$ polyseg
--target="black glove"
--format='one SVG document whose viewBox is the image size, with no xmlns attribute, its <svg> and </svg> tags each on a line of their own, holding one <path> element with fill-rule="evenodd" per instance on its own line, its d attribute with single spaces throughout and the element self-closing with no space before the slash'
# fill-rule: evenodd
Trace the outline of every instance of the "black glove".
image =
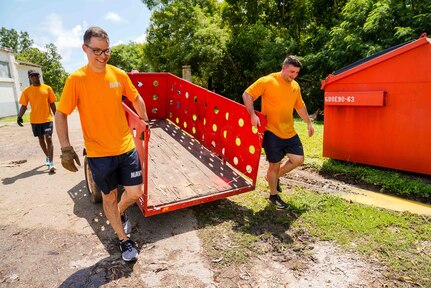
<svg viewBox="0 0 431 288">
<path fill-rule="evenodd" d="M 21 116 L 18 116 L 17 119 L 17 124 L 22 127 L 23 127 L 23 123 L 22 125 L 23 121 L 23 120 Z"/>
</svg>

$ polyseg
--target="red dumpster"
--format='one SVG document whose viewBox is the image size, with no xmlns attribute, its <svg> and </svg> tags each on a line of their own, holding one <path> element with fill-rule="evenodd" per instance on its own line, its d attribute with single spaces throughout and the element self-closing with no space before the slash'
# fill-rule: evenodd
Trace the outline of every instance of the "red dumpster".
<svg viewBox="0 0 431 288">
<path fill-rule="evenodd" d="M 324 108 L 325 114 L 324 123 L 323 156 L 335 159 L 431 175 L 431 132 L 431 41 L 424 33 L 419 39 L 392 47 L 348 66 L 335 72 L 322 81 L 321 87 L 324 91 Z"/>
</svg>

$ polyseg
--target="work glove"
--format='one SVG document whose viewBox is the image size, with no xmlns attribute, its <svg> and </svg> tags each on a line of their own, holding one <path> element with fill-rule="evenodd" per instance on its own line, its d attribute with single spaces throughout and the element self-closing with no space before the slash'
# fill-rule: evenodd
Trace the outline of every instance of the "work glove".
<svg viewBox="0 0 431 288">
<path fill-rule="evenodd" d="M 23 120 L 21 116 L 18 116 L 17 119 L 17 124 L 22 127 L 23 127 L 23 123 L 22 125 L 23 121 Z"/>
<path fill-rule="evenodd" d="M 66 147 L 62 147 L 61 150 L 61 163 L 64 168 L 72 172 L 74 172 L 78 171 L 78 169 L 75 164 L 74 161 L 80 166 L 81 166 L 80 160 L 79 160 L 78 156 L 71 145 Z"/>
</svg>

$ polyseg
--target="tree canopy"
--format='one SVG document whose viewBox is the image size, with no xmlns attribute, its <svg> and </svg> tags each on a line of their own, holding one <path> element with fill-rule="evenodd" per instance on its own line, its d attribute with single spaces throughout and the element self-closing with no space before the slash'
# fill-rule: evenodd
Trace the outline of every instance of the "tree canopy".
<svg viewBox="0 0 431 288">
<path fill-rule="evenodd" d="M 411 0 L 211 0 L 141 0 L 152 12 L 146 43 L 142 44 L 135 43 L 123 44 L 113 47 L 110 63 L 129 72 L 133 68 L 142 71 L 165 71 L 181 76 L 183 65 L 191 65 L 193 82 L 208 88 L 240 103 L 243 91 L 258 78 L 281 69 L 281 64 L 287 55 L 297 55 L 304 64 L 297 81 L 301 84 L 303 98 L 311 112 L 323 106 L 323 93 L 320 89 L 321 81 L 332 72 L 352 63 L 382 50 L 417 38 L 424 32 L 431 32 L 431 1 Z M 61 83 L 66 75 L 60 64 L 60 58 L 53 44 L 47 45 L 45 52 L 32 47 L 33 42 L 26 32 L 18 32 L 13 29 L 9 30 L 3 27 L 0 32 L 0 46 L 11 48 L 18 53 L 16 58 L 42 65 L 46 82 L 54 87 L 62 87 Z"/>
<path fill-rule="evenodd" d="M 297 80 L 302 88 L 302 93 L 310 111 L 323 106 L 323 93 L 320 89 L 320 83 L 328 74 L 358 60 L 395 45 L 418 38 L 424 32 L 431 32 L 431 2 L 415 0 L 248 0 L 192 0 L 188 1 L 170 0 L 141 0 L 152 12 L 145 51 L 146 60 L 152 71 L 167 71 L 180 76 L 182 65 L 188 64 L 192 66 L 193 81 L 237 101 L 241 101 L 242 92 L 259 77 L 280 70 L 283 59 L 290 54 L 299 56 L 304 65 Z"/>
<path fill-rule="evenodd" d="M 140 44 L 133 42 L 128 43 L 130 44 L 120 44 L 113 47 L 110 58 L 109 63 L 119 68 L 129 72 L 133 69 L 135 69 L 141 72 L 149 71 L 149 66 L 146 62 L 144 56 L 144 44 Z"/>
</svg>

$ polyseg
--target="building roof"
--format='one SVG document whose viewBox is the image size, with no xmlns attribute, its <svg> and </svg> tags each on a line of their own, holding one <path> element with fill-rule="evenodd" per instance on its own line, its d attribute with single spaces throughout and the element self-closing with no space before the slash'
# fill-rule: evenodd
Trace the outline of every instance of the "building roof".
<svg viewBox="0 0 431 288">
<path fill-rule="evenodd" d="M 321 89 L 324 89 L 325 86 L 331 83 L 370 67 L 394 57 L 401 54 L 425 44 L 431 44 L 431 39 L 426 37 L 426 33 L 424 33 L 418 38 L 420 39 L 410 41 L 388 48 L 370 56 L 362 59 L 340 69 L 327 76 L 326 79 L 322 81 L 321 85 Z"/>
<path fill-rule="evenodd" d="M 28 62 L 27 62 L 16 60 L 16 63 L 20 65 L 23 65 L 28 66 L 41 68 L 43 66 L 35 64 Z"/>
<path fill-rule="evenodd" d="M 0 50 L 3 51 L 7 52 L 8 53 L 14 53 L 14 51 L 12 49 L 4 47 L 0 47 Z"/>
</svg>

